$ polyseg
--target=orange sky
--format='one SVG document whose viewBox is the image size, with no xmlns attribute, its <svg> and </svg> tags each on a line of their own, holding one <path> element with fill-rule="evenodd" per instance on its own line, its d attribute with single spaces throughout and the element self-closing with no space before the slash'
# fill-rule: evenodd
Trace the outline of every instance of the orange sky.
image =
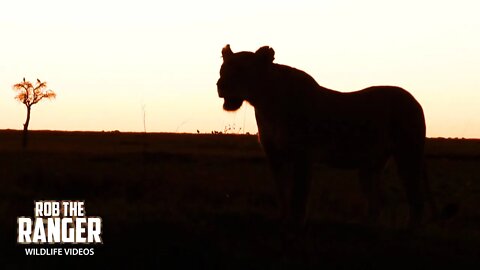
<svg viewBox="0 0 480 270">
<path fill-rule="evenodd" d="M 235 113 L 222 112 L 222 101 L 217 96 L 215 85 L 222 60 L 220 50 L 228 42 L 234 50 L 254 50 L 263 45 L 271 45 L 276 51 L 276 62 L 293 66 L 309 73 L 324 87 L 345 91 L 351 91 L 378 84 L 398 85 L 410 91 L 423 105 L 427 120 L 427 135 L 431 137 L 480 137 L 480 34 L 479 1 L 453 1 L 382 1 L 378 0 L 302 1 L 177 1 L 167 2 L 140 0 L 133 1 L 89 0 L 74 3 L 56 0 L 3 2 L 0 12 L 0 35 L 2 42 L 0 58 L 0 129 L 22 129 L 26 109 L 15 100 L 11 86 L 25 77 L 33 82 L 37 78 L 47 81 L 58 96 L 55 101 L 44 101 L 34 106 L 30 129 L 143 131 L 143 107 L 146 113 L 147 131 L 208 132 L 215 130 L 222 131 L 229 126 L 255 133 L 256 127 L 252 107 L 246 106 Z"/>
</svg>

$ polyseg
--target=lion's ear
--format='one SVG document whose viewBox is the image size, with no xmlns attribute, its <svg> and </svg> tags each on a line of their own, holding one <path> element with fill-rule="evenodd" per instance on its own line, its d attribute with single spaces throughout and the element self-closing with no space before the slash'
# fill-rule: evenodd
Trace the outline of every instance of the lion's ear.
<svg viewBox="0 0 480 270">
<path fill-rule="evenodd" d="M 274 53 L 275 55 L 274 49 L 268 46 L 264 46 L 260 48 L 254 53 L 258 56 L 264 61 L 269 62 L 267 63 L 272 63 L 274 59 Z"/>
<path fill-rule="evenodd" d="M 229 44 L 227 44 L 222 50 L 222 56 L 224 60 L 224 61 L 228 59 L 229 57 L 233 55 L 233 53 L 231 49 Z"/>
</svg>

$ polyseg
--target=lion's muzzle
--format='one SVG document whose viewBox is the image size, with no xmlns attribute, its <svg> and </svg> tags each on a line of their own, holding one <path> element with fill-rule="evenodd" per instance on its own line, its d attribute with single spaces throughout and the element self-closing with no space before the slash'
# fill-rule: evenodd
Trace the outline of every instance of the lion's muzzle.
<svg viewBox="0 0 480 270">
<path fill-rule="evenodd" d="M 224 98 L 224 100 L 223 109 L 227 111 L 235 111 L 239 109 L 242 105 L 243 103 L 243 99 L 237 98 Z"/>
<path fill-rule="evenodd" d="M 223 98 L 224 96 L 222 89 L 224 89 L 225 86 L 222 79 L 220 78 L 217 82 L 217 91 L 220 98 Z"/>
<path fill-rule="evenodd" d="M 225 82 L 223 81 L 221 77 L 217 82 L 217 87 L 218 95 L 220 98 L 224 98 L 224 100 L 223 109 L 227 111 L 235 111 L 239 109 L 242 106 L 244 98 L 234 97 L 232 97 L 226 93 L 225 89 L 227 88 Z"/>
</svg>

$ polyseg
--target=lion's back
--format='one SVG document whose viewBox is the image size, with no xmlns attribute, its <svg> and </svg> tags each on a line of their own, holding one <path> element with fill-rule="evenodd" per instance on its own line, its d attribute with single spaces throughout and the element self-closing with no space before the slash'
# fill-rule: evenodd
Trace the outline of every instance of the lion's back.
<svg viewBox="0 0 480 270">
<path fill-rule="evenodd" d="M 336 97 L 327 102 L 320 100 L 323 96 L 308 96 L 294 99 L 290 96 L 284 96 L 286 103 L 296 103 L 288 108 L 296 111 L 285 114 L 284 110 L 282 115 L 264 115 L 260 112 L 256 112 L 261 145 L 285 150 L 285 152 L 300 151 L 308 152 L 312 155 L 337 167 L 352 167 L 382 153 L 394 151 L 392 149 L 412 142 L 423 145 L 425 136 L 425 122 L 422 108 L 412 95 L 402 88 L 393 86 L 374 86 L 359 91 L 347 93 L 331 92 Z"/>
</svg>

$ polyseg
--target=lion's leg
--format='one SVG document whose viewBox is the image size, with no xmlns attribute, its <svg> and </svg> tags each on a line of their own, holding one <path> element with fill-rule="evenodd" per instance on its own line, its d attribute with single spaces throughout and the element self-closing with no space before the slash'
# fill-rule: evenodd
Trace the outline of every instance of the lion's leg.
<svg viewBox="0 0 480 270">
<path fill-rule="evenodd" d="M 290 203 L 289 205 L 290 197 L 291 182 L 292 168 L 292 164 L 279 158 L 274 157 L 270 157 L 270 166 L 272 173 L 277 189 L 277 194 L 280 210 L 280 215 L 281 219 L 285 221 L 290 218 L 291 214 Z"/>
<path fill-rule="evenodd" d="M 410 210 L 409 227 L 414 227 L 418 226 L 421 222 L 423 216 L 424 210 L 424 206 L 425 198 L 423 190 L 422 182 L 423 178 L 423 166 L 422 162 L 414 159 L 406 159 L 398 158 L 397 161 L 399 174 L 401 178 L 406 191 L 406 194 Z"/>
<path fill-rule="evenodd" d="M 311 173 L 312 165 L 310 161 L 304 157 L 296 158 L 294 165 L 293 186 L 291 200 L 291 205 L 293 222 L 299 226 L 303 226 L 306 222 L 308 206 L 309 196 L 311 185 Z"/>
<path fill-rule="evenodd" d="M 425 203 L 429 203 L 431 214 L 433 218 L 434 219 L 438 219 L 439 215 L 439 213 L 437 203 L 434 197 L 433 196 L 427 171 L 427 168 L 426 163 L 424 160 L 422 168 L 423 184 L 423 192 L 425 199 Z"/>
<path fill-rule="evenodd" d="M 310 172 L 311 168 L 311 163 L 304 158 L 293 158 L 292 155 L 270 155 L 269 157 L 270 165 L 277 188 L 278 200 L 279 200 L 281 217 L 284 222 L 290 225 L 301 226 L 305 223 L 307 211 L 308 198 L 311 182 Z"/>
<path fill-rule="evenodd" d="M 368 201 L 368 223 L 374 224 L 377 222 L 380 215 L 382 198 L 381 181 L 382 169 L 362 168 L 359 172 L 359 180 L 361 188 Z"/>
<path fill-rule="evenodd" d="M 418 226 L 422 220 L 425 201 L 424 195 L 422 191 L 421 185 L 422 179 L 422 172 L 416 168 L 402 168 L 399 172 L 406 190 L 408 203 L 409 204 L 410 212 L 409 226 L 412 227 Z"/>
</svg>

